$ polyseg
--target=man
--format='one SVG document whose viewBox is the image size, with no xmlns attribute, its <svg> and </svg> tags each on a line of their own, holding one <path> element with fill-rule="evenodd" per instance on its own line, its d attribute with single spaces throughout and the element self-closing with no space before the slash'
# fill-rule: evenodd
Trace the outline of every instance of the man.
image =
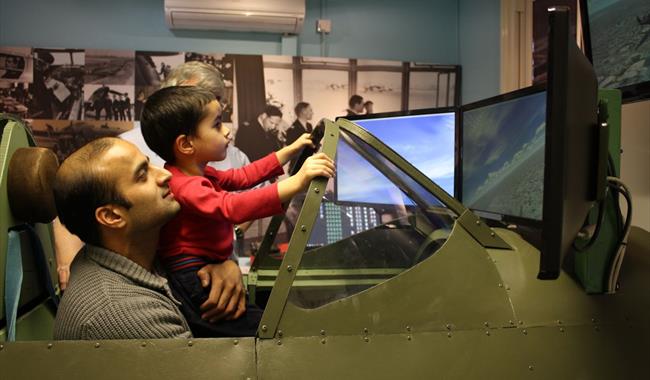
<svg viewBox="0 0 650 380">
<path fill-rule="evenodd" d="M 242 275 L 238 265 L 233 260 L 228 260 L 224 263 L 208 265 L 199 271 L 203 286 L 206 287 L 210 286 L 210 297 L 204 305 L 204 319 L 208 320 L 213 319 L 219 320 L 232 318 L 236 317 L 237 309 L 228 308 L 230 304 L 238 305 L 241 298 L 245 297 L 245 291 L 242 280 Z M 194 85 L 208 89 L 218 97 L 222 95 L 224 87 L 220 72 L 214 67 L 200 62 L 187 62 L 173 69 L 161 87 L 181 85 Z M 61 288 L 65 289 L 69 275 L 69 266 L 82 244 L 78 239 L 59 224 L 55 223 L 55 238 L 57 262 L 57 268 Z M 140 151 L 149 157 L 151 163 L 162 168 L 164 161 L 148 148 L 143 138 L 139 126 L 121 135 L 120 138 L 135 144 Z M 243 166 L 249 162 L 247 157 L 236 147 L 229 145 L 225 161 L 232 163 L 233 167 L 219 167 L 220 171 Z M 241 226 L 244 231 L 249 224 Z"/>
<path fill-rule="evenodd" d="M 282 146 L 278 137 L 278 128 L 282 119 L 282 113 L 279 108 L 271 105 L 267 105 L 262 113 L 253 122 L 246 122 L 239 128 L 235 137 L 235 145 L 244 152 L 251 162 L 255 161 L 275 151 L 279 150 Z"/>
<path fill-rule="evenodd" d="M 369 115 L 374 113 L 374 112 L 373 108 L 374 104 L 370 99 L 363 104 L 364 111 L 365 109 L 365 114 Z"/>
<path fill-rule="evenodd" d="M 307 133 L 311 133 L 313 129 L 311 123 L 309 123 L 313 116 L 313 112 L 312 108 L 309 103 L 304 102 L 300 102 L 295 106 L 294 110 L 296 117 L 296 119 L 286 133 L 286 145 L 289 145 L 298 139 L 302 134 Z"/>
<path fill-rule="evenodd" d="M 126 111 L 126 117 L 128 121 L 132 121 L 131 105 L 131 101 L 128 95 L 128 93 L 124 93 L 125 98 L 123 104 Z"/>
<path fill-rule="evenodd" d="M 71 278 L 57 313 L 54 329 L 54 339 L 137 339 L 185 337 L 191 336 L 187 323 L 182 316 L 167 284 L 167 280 L 156 271 L 154 261 L 160 228 L 179 212 L 180 207 L 169 190 L 168 183 L 171 176 L 166 170 L 150 165 L 147 159 L 134 145 L 116 138 L 101 138 L 82 147 L 63 162 L 57 174 L 54 186 L 54 194 L 60 220 L 68 230 L 81 238 L 86 244 L 77 255 L 71 267 Z"/>
<path fill-rule="evenodd" d="M 347 115 L 345 116 L 351 116 L 363 114 L 364 108 L 364 100 L 362 96 L 354 94 L 356 95 L 351 96 L 349 100 L 349 107 L 347 110 Z"/>
</svg>

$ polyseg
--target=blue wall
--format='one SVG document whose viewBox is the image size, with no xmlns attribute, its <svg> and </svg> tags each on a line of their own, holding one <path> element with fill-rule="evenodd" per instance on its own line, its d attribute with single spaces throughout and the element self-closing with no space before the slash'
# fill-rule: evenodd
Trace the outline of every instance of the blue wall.
<svg viewBox="0 0 650 380">
<path fill-rule="evenodd" d="M 463 104 L 465 104 L 499 94 L 500 88 L 500 0 L 459 0 L 459 62 L 462 66 L 462 92 Z"/>
<path fill-rule="evenodd" d="M 499 85 L 499 0 L 306 0 L 307 10 L 304 31 L 293 41 L 285 40 L 279 35 L 259 33 L 238 33 L 203 31 L 170 31 L 164 21 L 163 0 L 0 0 L 0 45 L 13 46 L 86 48 L 141 50 L 220 52 L 251 54 L 295 54 L 309 56 L 321 55 L 320 35 L 315 32 L 315 20 L 320 17 L 332 19 L 333 32 L 326 37 L 322 48 L 325 56 L 415 61 L 445 64 L 461 64 L 463 68 L 463 98 L 465 102 L 497 94 Z"/>
<path fill-rule="evenodd" d="M 282 38 L 278 35 L 259 33 L 235 33 L 204 31 L 170 31 L 164 22 L 163 0 L 56 0 L 0 0 L 0 45 L 11 46 L 63 47 L 145 50 L 223 52 L 235 53 L 282 54 Z M 456 0 L 373 0 L 323 0 L 308 0 L 304 32 L 298 37 L 297 55 L 321 55 L 320 37 L 315 31 L 316 20 L 323 10 L 323 16 L 333 20 L 333 33 L 326 37 L 326 55 L 336 57 L 350 57 L 415 61 L 454 64 L 458 63 L 457 9 Z"/>
</svg>

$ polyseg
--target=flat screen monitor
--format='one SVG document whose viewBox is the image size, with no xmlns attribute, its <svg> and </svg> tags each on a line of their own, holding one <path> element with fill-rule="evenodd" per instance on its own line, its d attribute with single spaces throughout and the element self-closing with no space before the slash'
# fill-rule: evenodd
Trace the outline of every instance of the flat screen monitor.
<svg viewBox="0 0 650 380">
<path fill-rule="evenodd" d="M 546 113 L 546 92 L 544 86 L 535 86 L 491 98 L 463 106 L 460 112 L 461 162 L 460 199 L 465 206 L 476 211 L 498 215 L 498 219 L 509 220 L 522 223 L 530 221 L 534 224 L 542 220 L 544 178 L 544 156 Z"/>
<path fill-rule="evenodd" d="M 587 21 L 583 20 L 585 40 L 587 51 L 591 56 L 600 88 L 618 88 L 622 91 L 623 101 L 627 102 L 650 98 L 650 0 L 581 0 L 582 15 Z"/>
<path fill-rule="evenodd" d="M 549 9 L 550 34 L 549 38 L 546 130 L 545 148 L 542 244 L 538 279 L 554 279 L 558 277 L 565 257 L 571 250 L 572 244 L 583 225 L 587 215 L 597 197 L 599 187 L 605 183 L 603 178 L 599 178 L 599 169 L 603 167 L 606 156 L 599 154 L 604 145 L 599 148 L 598 97 L 598 85 L 594 69 L 589 61 L 577 46 L 569 31 L 569 15 L 567 7 L 557 7 Z"/>
<path fill-rule="evenodd" d="M 456 113 L 454 108 L 430 109 L 345 117 L 362 127 L 379 139 L 400 155 L 452 196 L 454 195 Z M 373 204 L 380 203 L 389 203 L 387 195 L 383 193 L 386 186 L 369 186 L 365 188 L 378 190 L 360 192 L 357 186 L 351 188 L 343 185 L 356 183 L 355 180 L 337 180 L 337 200 L 341 202 L 352 202 Z M 346 155 L 350 149 L 342 145 L 340 154 Z M 339 171 L 338 176 L 345 174 Z"/>
</svg>

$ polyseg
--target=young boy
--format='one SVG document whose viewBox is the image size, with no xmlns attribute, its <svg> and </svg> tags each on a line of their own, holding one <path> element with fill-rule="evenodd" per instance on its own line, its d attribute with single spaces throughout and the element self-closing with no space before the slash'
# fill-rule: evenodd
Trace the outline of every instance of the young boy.
<svg viewBox="0 0 650 380">
<path fill-rule="evenodd" d="M 210 161 L 219 161 L 225 159 L 227 147 L 231 140 L 229 129 L 221 124 L 219 104 L 211 92 L 195 87 L 176 87 L 163 88 L 148 98 L 142 113 L 141 128 L 146 144 L 165 161 L 165 168 L 173 174 L 169 188 L 181 206 L 180 213 L 162 229 L 157 253 L 168 271 L 171 288 L 182 303 L 181 309 L 195 336 L 246 336 L 255 334 L 262 312 L 250 304 L 240 318 L 212 323 L 201 318 L 201 305 L 207 300 L 208 290 L 204 289 L 197 274 L 198 269 L 209 263 L 222 262 L 228 259 L 232 252 L 233 242 L 233 225 L 283 212 L 282 204 L 307 187 L 312 178 L 319 176 L 331 177 L 335 174 L 333 161 L 322 152 L 310 157 L 297 174 L 269 186 L 238 193 L 229 191 L 247 189 L 283 173 L 282 166 L 296 155 L 305 146 L 313 146 L 308 134 L 304 134 L 292 144 L 268 155 L 240 169 L 218 171 L 205 164 Z M 244 304 L 238 306 L 243 311 Z"/>
</svg>

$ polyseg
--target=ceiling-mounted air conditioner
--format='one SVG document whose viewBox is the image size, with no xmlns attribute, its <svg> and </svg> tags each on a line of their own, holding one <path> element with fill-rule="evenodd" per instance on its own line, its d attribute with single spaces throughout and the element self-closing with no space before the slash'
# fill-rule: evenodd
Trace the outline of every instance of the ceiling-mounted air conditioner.
<svg viewBox="0 0 650 380">
<path fill-rule="evenodd" d="M 297 34 L 302 30 L 305 14 L 305 0 L 171 0 L 164 0 L 166 22 L 171 29 L 192 29 L 283 33 Z"/>
</svg>

